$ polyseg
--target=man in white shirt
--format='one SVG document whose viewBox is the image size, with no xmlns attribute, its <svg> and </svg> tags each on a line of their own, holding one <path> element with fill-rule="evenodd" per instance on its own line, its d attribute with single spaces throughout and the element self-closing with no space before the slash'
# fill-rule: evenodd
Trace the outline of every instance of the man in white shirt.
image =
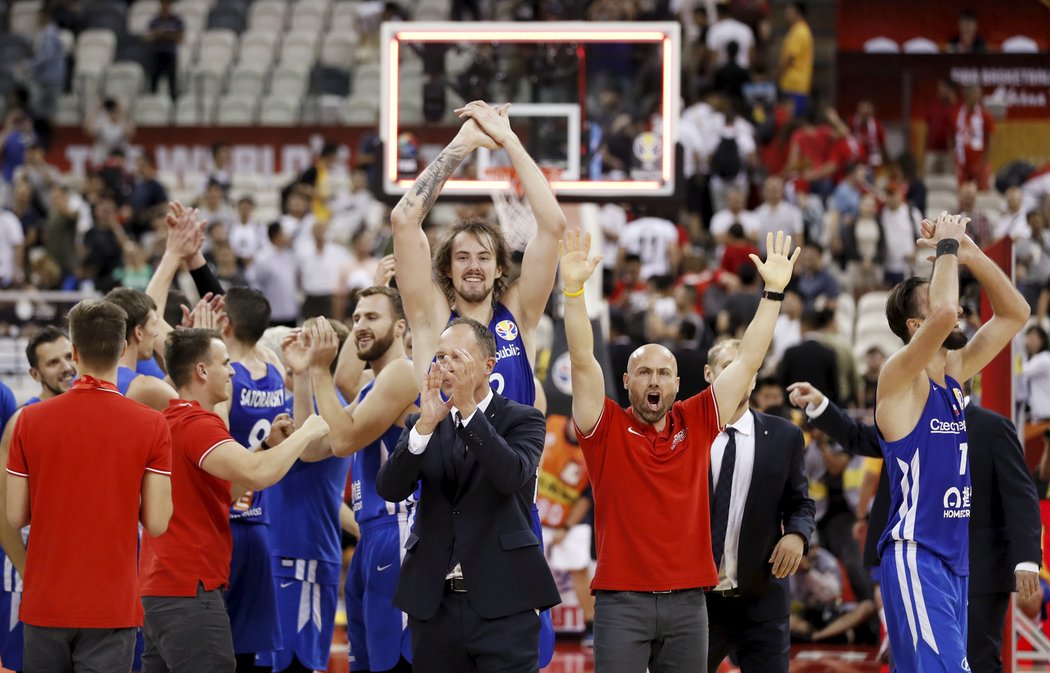
<svg viewBox="0 0 1050 673">
<path fill-rule="evenodd" d="M 749 232 L 745 226 L 745 232 L 752 240 L 757 240 L 761 256 L 766 255 L 765 244 L 767 234 L 781 231 L 792 236 L 794 244 L 801 246 L 803 242 L 803 221 L 801 212 L 796 206 L 784 201 L 784 184 L 782 179 L 776 176 L 770 176 L 765 181 L 763 187 L 763 203 L 755 212 L 757 223 L 757 227 Z"/>
<path fill-rule="evenodd" d="M 713 72 L 719 67 L 725 65 L 728 60 L 727 47 L 730 42 L 737 42 L 739 49 L 735 62 L 742 68 L 749 69 L 751 58 L 755 45 L 755 39 L 752 29 L 747 25 L 735 19 L 731 16 L 728 2 L 723 2 L 716 5 L 717 21 L 707 30 L 706 45 L 709 53 L 707 66 L 708 72 Z"/>
<path fill-rule="evenodd" d="M 760 224 L 755 213 L 746 209 L 746 192 L 738 186 L 731 186 L 726 191 L 725 197 L 726 207 L 713 215 L 710 224 L 709 230 L 716 243 L 723 246 L 729 239 L 728 232 L 733 223 L 739 223 L 743 226 L 745 233 L 751 241 L 755 242 L 753 236 L 760 228 Z"/>
<path fill-rule="evenodd" d="M 993 235 L 996 240 L 1007 236 L 1013 240 L 1030 238 L 1032 234 L 1031 228 L 1027 220 L 1027 214 L 1022 207 L 1023 201 L 1022 189 L 1018 186 L 1012 186 L 1005 193 L 1007 210 L 995 224 L 993 230 Z"/>
<path fill-rule="evenodd" d="M 253 260 L 267 245 L 267 229 L 254 218 L 255 201 L 252 196 L 246 194 L 237 200 L 237 216 L 228 228 L 228 242 L 231 249 L 241 263 L 249 266 Z"/>
<path fill-rule="evenodd" d="M 315 219 L 309 208 L 310 203 L 307 197 L 298 189 L 293 189 L 287 199 L 286 207 L 288 211 L 280 218 L 280 223 L 285 233 L 291 240 L 293 247 L 297 248 L 301 244 L 311 241 L 313 226 Z"/>
<path fill-rule="evenodd" d="M 19 218 L 12 212 L 6 209 L 0 211 L 0 288 L 8 288 L 20 284 L 24 279 L 24 232 Z"/>
<path fill-rule="evenodd" d="M 630 254 L 638 255 L 642 263 L 641 278 L 646 281 L 653 276 L 673 274 L 677 269 L 681 255 L 678 243 L 679 237 L 678 230 L 674 223 L 661 217 L 648 216 L 633 220 L 624 227 L 620 239 L 620 260 Z"/>
<path fill-rule="evenodd" d="M 711 526 L 714 558 L 719 570 L 719 583 L 708 595 L 707 605 L 709 625 L 708 671 L 717 671 L 724 657 L 734 652 L 742 673 L 788 673 L 790 645 L 789 628 L 790 603 L 787 577 L 796 572 L 815 528 L 814 507 L 802 469 L 804 440 L 800 429 L 785 419 L 749 410 L 750 389 L 711 446 L 712 521 Z M 740 340 L 727 340 L 715 345 L 709 353 L 704 377 L 711 383 L 739 356 Z"/>
<path fill-rule="evenodd" d="M 915 242 L 920 234 L 920 227 L 923 217 L 918 210 L 905 201 L 904 194 L 907 185 L 892 183 L 887 186 L 886 202 L 881 214 L 885 254 L 883 267 L 886 286 L 892 287 L 906 278 L 912 275 L 912 266 L 915 254 Z"/>
<path fill-rule="evenodd" d="M 299 264 L 298 258 L 291 245 L 291 239 L 284 231 L 279 223 L 270 223 L 267 231 L 270 245 L 259 257 L 249 270 L 249 281 L 252 287 L 261 291 L 271 304 L 271 324 L 295 327 L 299 314 L 298 277 Z"/>
<path fill-rule="evenodd" d="M 312 241 L 297 244 L 295 248 L 300 272 L 300 286 L 304 294 L 302 309 L 302 318 L 322 316 L 339 318 L 346 292 L 343 273 L 352 258 L 345 247 L 327 241 L 328 224 L 316 221 L 312 228 Z"/>
</svg>

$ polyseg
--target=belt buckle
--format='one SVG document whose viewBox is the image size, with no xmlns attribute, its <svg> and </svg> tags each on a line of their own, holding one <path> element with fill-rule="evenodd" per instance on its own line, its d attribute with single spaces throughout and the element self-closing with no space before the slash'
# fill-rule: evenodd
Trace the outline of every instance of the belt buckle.
<svg viewBox="0 0 1050 673">
<path fill-rule="evenodd" d="M 467 593 L 466 583 L 462 577 L 453 577 L 446 580 L 446 585 L 451 592 L 458 593 Z"/>
</svg>

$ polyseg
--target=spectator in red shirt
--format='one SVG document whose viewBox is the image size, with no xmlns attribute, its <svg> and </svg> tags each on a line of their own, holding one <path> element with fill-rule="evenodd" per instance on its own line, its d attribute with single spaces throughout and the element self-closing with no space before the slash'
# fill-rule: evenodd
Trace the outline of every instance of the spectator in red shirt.
<svg viewBox="0 0 1050 673">
<path fill-rule="evenodd" d="M 750 264 L 750 256 L 759 254 L 758 248 L 747 238 L 742 224 L 738 222 L 732 224 L 728 231 L 729 239 L 724 247 L 721 266 L 722 270 L 740 276 L 740 267 L 746 263 Z"/>
<path fill-rule="evenodd" d="M 989 186 L 989 177 L 988 158 L 990 154 L 991 139 L 994 132 L 994 121 L 981 102 L 982 91 L 978 85 L 967 87 L 965 94 L 965 102 L 958 110 L 955 121 L 955 143 L 957 178 L 960 187 L 964 182 L 975 181 L 981 190 L 987 190 Z"/>
<path fill-rule="evenodd" d="M 593 338 L 582 287 L 601 259 L 588 257 L 591 237 L 567 232 L 560 267 L 564 284 L 566 337 L 572 366 L 573 416 L 591 478 L 595 506 L 598 564 L 591 588 L 596 592 L 595 631 L 595 669 L 605 671 L 642 671 L 647 663 L 651 672 L 704 670 L 707 657 L 706 599 L 703 590 L 720 582 L 712 548 L 712 521 L 708 490 L 711 444 L 749 393 L 766 352 L 797 252 L 790 259 L 783 253 L 792 249 L 790 235 L 767 236 L 768 260 L 753 259 L 768 288 L 736 358 L 705 391 L 680 403 L 675 401 L 679 386 L 677 363 L 670 350 L 655 344 L 644 345 L 631 355 L 623 381 L 632 405 L 626 411 L 605 395 L 604 374 L 593 354 Z M 783 556 L 793 565 L 802 557 L 803 541 L 796 535 L 797 541 L 778 545 L 772 559 L 778 567 Z"/>
<path fill-rule="evenodd" d="M 228 400 L 233 372 L 227 350 L 219 332 L 197 328 L 173 331 L 166 342 L 165 361 L 180 398 L 173 400 L 163 415 L 171 429 L 175 512 L 165 536 L 143 541 L 140 565 L 140 591 L 145 612 L 143 667 L 145 671 L 202 671 L 232 673 L 236 667 L 228 614 L 221 593 L 228 581 L 232 549 L 228 507 L 247 489 L 260 490 L 278 482 L 310 444 L 327 435 L 329 428 L 320 416 L 312 415 L 295 433 L 288 415 L 277 416 L 261 451 L 250 451 L 233 440 L 226 426 L 213 408 Z"/>
<path fill-rule="evenodd" d="M 107 301 L 81 301 L 69 314 L 69 329 L 79 377 L 71 391 L 22 409 L 13 433 L 7 467 L 7 519 L 17 530 L 33 521 L 32 543 L 28 548 L 20 616 L 24 624 L 24 669 L 32 671 L 75 670 L 105 671 L 129 670 L 133 660 L 136 627 L 143 623 L 143 611 L 137 595 L 136 564 L 140 521 L 149 537 L 164 534 L 172 513 L 171 482 L 171 440 L 167 425 L 159 413 L 122 396 L 115 387 L 117 362 L 125 348 L 126 312 Z"/>
<path fill-rule="evenodd" d="M 927 108 L 926 115 L 927 130 L 925 167 L 927 172 L 932 173 L 950 172 L 950 160 L 955 124 L 954 116 L 958 106 L 956 94 L 951 82 L 945 79 L 939 79 L 937 86 L 937 97 Z"/>
<path fill-rule="evenodd" d="M 864 99 L 859 102 L 851 124 L 852 135 L 859 143 L 863 149 L 864 159 L 870 167 L 877 168 L 883 165 L 887 157 L 885 142 L 885 132 L 882 124 L 875 117 L 875 110 L 874 105 L 870 99 Z"/>
</svg>

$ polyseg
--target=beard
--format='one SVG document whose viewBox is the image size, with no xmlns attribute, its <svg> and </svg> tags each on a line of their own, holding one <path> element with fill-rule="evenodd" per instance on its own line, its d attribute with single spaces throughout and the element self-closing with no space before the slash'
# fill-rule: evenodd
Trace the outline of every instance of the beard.
<svg viewBox="0 0 1050 673">
<path fill-rule="evenodd" d="M 968 338 L 964 332 L 960 329 L 956 327 L 949 335 L 942 344 L 943 347 L 950 351 L 959 350 L 966 346 L 968 342 Z"/>
<path fill-rule="evenodd" d="M 670 400 L 663 398 L 659 408 L 654 410 L 649 405 L 645 395 L 641 396 L 640 399 L 636 399 L 634 395 L 631 395 L 631 406 L 634 413 L 638 418 L 649 424 L 654 424 L 660 421 L 670 410 L 674 402 L 673 395 Z"/>
<path fill-rule="evenodd" d="M 477 286 L 469 283 L 463 282 L 456 289 L 456 294 L 466 302 L 472 304 L 477 304 L 482 302 L 491 294 L 493 287 L 484 283 Z"/>
<path fill-rule="evenodd" d="M 358 348 L 357 352 L 358 358 L 364 362 L 371 362 L 383 356 L 392 345 L 395 337 L 392 329 L 388 333 L 381 337 L 373 335 L 373 340 L 371 345 L 365 350 Z"/>
</svg>

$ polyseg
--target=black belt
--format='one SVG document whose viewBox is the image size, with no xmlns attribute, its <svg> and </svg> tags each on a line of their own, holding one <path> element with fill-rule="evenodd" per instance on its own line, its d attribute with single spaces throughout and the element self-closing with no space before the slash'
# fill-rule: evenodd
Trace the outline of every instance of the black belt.
<svg viewBox="0 0 1050 673">
<path fill-rule="evenodd" d="M 735 586 L 735 588 L 720 590 L 715 589 L 710 591 L 710 593 L 720 597 L 725 598 L 739 597 L 742 595 L 739 588 Z"/>
<path fill-rule="evenodd" d="M 467 587 L 465 581 L 462 577 L 454 577 L 445 579 L 445 590 L 457 593 L 463 593 L 467 592 Z"/>
</svg>

